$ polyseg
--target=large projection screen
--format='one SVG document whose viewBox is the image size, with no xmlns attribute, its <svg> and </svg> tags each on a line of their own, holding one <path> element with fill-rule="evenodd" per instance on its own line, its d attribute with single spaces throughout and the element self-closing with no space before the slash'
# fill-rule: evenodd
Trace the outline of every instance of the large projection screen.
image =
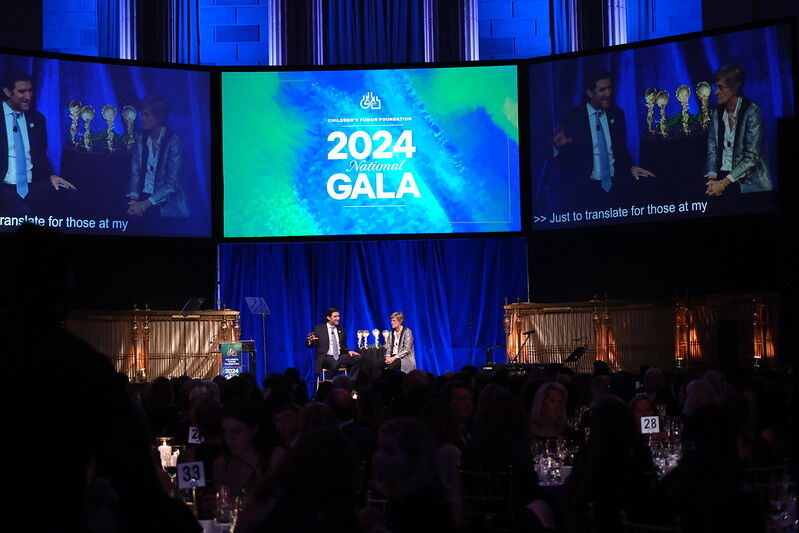
<svg viewBox="0 0 799 533">
<path fill-rule="evenodd" d="M 222 82 L 224 198 L 224 237 L 262 237 L 499 232 L 520 230 L 518 151 L 519 147 L 517 67 L 500 65 L 443 68 L 350 70 L 302 72 L 223 72 Z"/>
</svg>

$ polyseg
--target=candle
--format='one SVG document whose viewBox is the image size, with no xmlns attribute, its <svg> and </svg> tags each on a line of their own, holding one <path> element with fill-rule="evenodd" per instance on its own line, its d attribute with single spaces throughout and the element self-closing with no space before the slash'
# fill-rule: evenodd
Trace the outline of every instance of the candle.
<svg viewBox="0 0 799 533">
<path fill-rule="evenodd" d="M 170 462 L 172 453 L 172 447 L 166 444 L 166 439 L 162 439 L 162 444 L 158 448 L 162 465 L 163 467 L 170 466 Z"/>
</svg>

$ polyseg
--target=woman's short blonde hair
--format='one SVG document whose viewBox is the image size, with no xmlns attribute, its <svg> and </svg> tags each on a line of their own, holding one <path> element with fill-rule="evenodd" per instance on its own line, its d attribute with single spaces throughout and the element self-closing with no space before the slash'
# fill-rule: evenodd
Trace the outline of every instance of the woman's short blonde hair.
<svg viewBox="0 0 799 533">
<path fill-rule="evenodd" d="M 399 322 L 400 324 L 404 324 L 404 314 L 401 312 L 395 312 L 390 315 L 390 319 L 392 319 L 396 318 Z"/>
</svg>

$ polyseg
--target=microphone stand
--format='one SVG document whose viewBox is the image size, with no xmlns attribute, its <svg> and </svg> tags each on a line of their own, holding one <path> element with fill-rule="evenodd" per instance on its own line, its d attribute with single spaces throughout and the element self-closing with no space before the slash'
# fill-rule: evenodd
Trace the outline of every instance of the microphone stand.
<svg viewBox="0 0 799 533">
<path fill-rule="evenodd" d="M 533 331 L 527 332 L 525 334 L 526 337 L 525 340 L 520 346 L 516 354 L 510 362 L 511 364 L 515 364 L 517 360 L 520 355 L 522 350 L 526 345 L 529 340 L 532 333 L 534 333 L 534 329 Z"/>
</svg>

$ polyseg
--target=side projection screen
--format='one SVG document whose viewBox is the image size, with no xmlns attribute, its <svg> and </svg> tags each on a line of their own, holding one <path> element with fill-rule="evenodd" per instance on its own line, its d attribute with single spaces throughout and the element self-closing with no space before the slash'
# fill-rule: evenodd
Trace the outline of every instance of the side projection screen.
<svg viewBox="0 0 799 533">
<path fill-rule="evenodd" d="M 69 233 L 109 235 L 209 237 L 211 232 L 210 189 L 210 73 L 204 72 L 30 57 L 0 53 L 0 74 L 3 78 L 3 120 L 0 129 L 0 231 L 14 231 L 21 223 L 30 222 Z"/>
<path fill-rule="evenodd" d="M 774 26 L 632 48 L 608 53 L 530 64 L 529 71 L 534 230 L 659 221 L 774 211 L 780 178 L 776 173 L 776 119 L 794 115 L 794 76 L 792 69 L 790 25 Z"/>
<path fill-rule="evenodd" d="M 224 237 L 250 237 L 481 232 L 519 231 L 520 227 L 519 199 L 517 70 L 515 65 L 448 68 L 298 72 L 227 72 L 222 77 L 224 196 Z"/>
</svg>

